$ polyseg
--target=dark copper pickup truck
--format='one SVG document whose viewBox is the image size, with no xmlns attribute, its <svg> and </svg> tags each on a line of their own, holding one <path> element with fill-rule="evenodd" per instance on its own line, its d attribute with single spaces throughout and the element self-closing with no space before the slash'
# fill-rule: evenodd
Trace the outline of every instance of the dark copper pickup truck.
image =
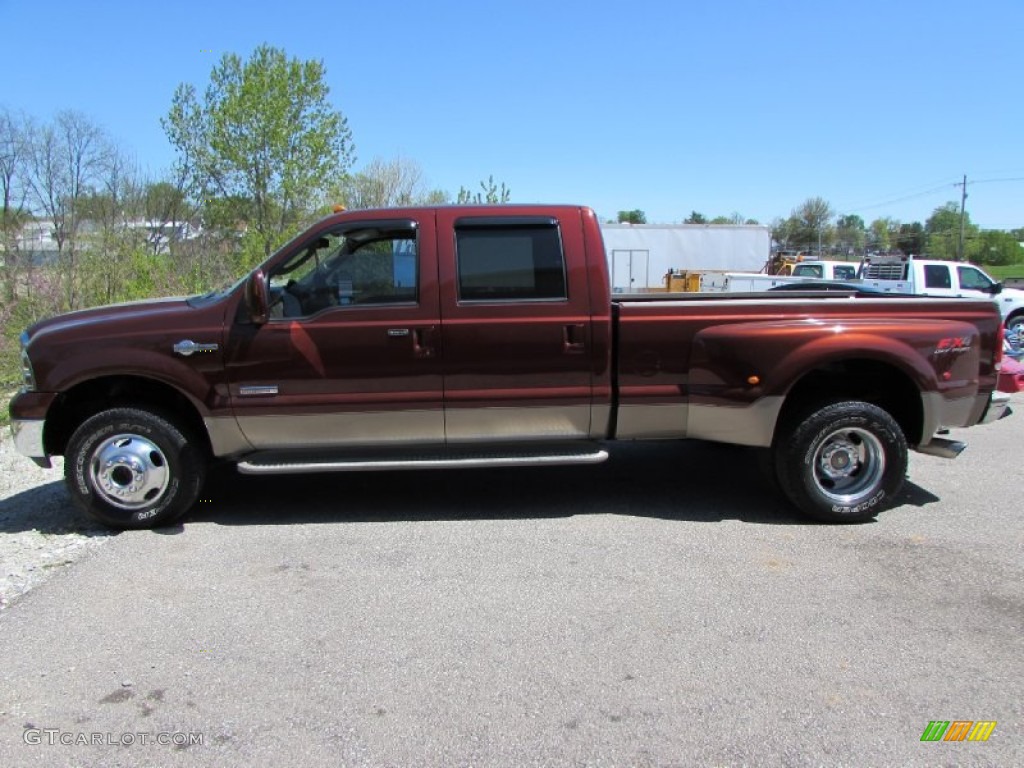
<svg viewBox="0 0 1024 768">
<path fill-rule="evenodd" d="M 828 521 L 864 521 L 898 500 L 910 449 L 953 458 L 964 446 L 941 436 L 946 429 L 990 422 L 1007 413 L 1007 397 L 995 391 L 1002 347 L 1000 314 L 992 301 L 787 292 L 750 295 L 610 295 L 605 252 L 596 215 L 584 207 L 531 205 L 421 208 L 342 212 L 317 222 L 231 288 L 207 295 L 90 309 L 40 322 L 23 334 L 24 387 L 9 406 L 17 449 L 47 467 L 50 455 L 63 455 L 70 492 L 96 519 L 120 528 L 164 525 L 186 512 L 197 499 L 210 461 L 224 458 L 248 474 L 417 468 L 448 468 L 601 462 L 611 440 L 695 438 L 765 448 L 779 486 L 797 508 Z"/>
</svg>

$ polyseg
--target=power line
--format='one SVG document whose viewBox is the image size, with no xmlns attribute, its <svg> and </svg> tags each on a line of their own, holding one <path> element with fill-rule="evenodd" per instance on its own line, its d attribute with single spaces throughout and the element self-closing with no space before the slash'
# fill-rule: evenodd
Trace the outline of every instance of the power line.
<svg viewBox="0 0 1024 768">
<path fill-rule="evenodd" d="M 935 193 L 956 185 L 955 183 L 948 183 L 919 193 L 891 199 L 876 204 L 860 206 L 854 206 L 844 207 L 843 210 L 853 212 L 871 210 L 888 206 L 897 203 L 929 196 Z"/>
</svg>

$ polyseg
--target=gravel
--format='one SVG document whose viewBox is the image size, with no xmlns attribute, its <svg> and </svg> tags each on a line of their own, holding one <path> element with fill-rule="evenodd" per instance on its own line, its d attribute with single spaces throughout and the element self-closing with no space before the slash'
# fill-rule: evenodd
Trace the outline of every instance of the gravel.
<svg viewBox="0 0 1024 768">
<path fill-rule="evenodd" d="M 0 612 L 20 596 L 50 577 L 53 573 L 69 566 L 108 541 L 116 534 L 94 522 L 73 503 L 64 486 L 62 459 L 56 458 L 52 469 L 42 469 L 16 452 L 6 425 L 0 437 Z"/>
</svg>

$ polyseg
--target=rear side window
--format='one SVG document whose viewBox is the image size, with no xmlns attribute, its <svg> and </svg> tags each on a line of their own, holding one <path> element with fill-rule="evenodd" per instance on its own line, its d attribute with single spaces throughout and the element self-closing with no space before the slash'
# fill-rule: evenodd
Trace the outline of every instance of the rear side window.
<svg viewBox="0 0 1024 768">
<path fill-rule="evenodd" d="M 948 267 L 944 265 L 925 265 L 924 269 L 925 283 L 926 288 L 934 288 L 947 289 L 952 287 L 951 282 L 951 275 Z"/>
<path fill-rule="evenodd" d="M 845 280 L 846 279 L 854 279 L 856 276 L 856 269 L 853 265 L 836 266 L 834 269 L 834 273 L 835 279 Z"/>
<path fill-rule="evenodd" d="M 504 301 L 567 300 L 565 263 L 559 230 L 555 222 L 539 224 L 508 225 L 496 224 L 456 226 L 456 239 L 459 301 Z"/>
</svg>

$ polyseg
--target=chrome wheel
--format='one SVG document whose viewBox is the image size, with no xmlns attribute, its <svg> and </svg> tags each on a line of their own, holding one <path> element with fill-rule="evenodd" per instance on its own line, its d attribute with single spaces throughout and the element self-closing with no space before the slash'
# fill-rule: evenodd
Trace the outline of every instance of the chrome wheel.
<svg viewBox="0 0 1024 768">
<path fill-rule="evenodd" d="M 885 451 L 880 440 L 869 431 L 857 428 L 844 428 L 831 433 L 819 445 L 814 456 L 814 480 L 820 492 L 832 502 L 843 505 L 854 504 L 863 496 L 876 489 L 885 471 Z"/>
<path fill-rule="evenodd" d="M 111 505 L 128 511 L 151 506 L 157 502 L 167 489 L 170 479 L 167 460 L 160 448 L 149 439 L 133 434 L 119 434 L 100 442 L 90 457 L 88 475 L 90 483 L 100 498 Z"/>
</svg>

